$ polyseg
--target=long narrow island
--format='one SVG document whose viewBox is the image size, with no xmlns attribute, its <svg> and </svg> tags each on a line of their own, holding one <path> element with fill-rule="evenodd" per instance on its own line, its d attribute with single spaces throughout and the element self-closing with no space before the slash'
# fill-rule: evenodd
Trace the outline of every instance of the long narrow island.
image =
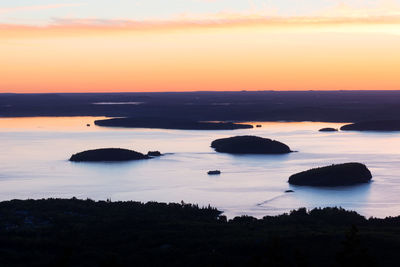
<svg viewBox="0 0 400 267">
<path fill-rule="evenodd" d="M 254 127 L 252 125 L 235 123 L 229 122 L 207 122 L 191 120 L 184 119 L 168 118 L 156 118 L 152 117 L 150 118 L 115 118 L 111 119 L 97 120 L 93 123 L 98 126 L 109 127 L 138 128 L 152 128 L 165 129 L 188 130 L 225 130 L 246 129 L 250 129 Z"/>
</svg>

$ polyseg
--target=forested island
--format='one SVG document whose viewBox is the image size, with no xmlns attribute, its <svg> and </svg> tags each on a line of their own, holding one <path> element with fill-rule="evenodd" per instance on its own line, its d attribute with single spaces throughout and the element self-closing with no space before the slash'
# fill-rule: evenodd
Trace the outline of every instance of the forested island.
<svg viewBox="0 0 400 267">
<path fill-rule="evenodd" d="M 224 130 L 247 129 L 254 127 L 251 125 L 245 124 L 241 124 L 229 122 L 206 122 L 196 121 L 185 119 L 168 118 L 150 117 L 145 117 L 143 118 L 117 118 L 100 120 L 96 120 L 94 123 L 98 126 L 112 127 L 135 128 L 153 128 L 166 129 L 189 130 Z"/>
<path fill-rule="evenodd" d="M 294 174 L 290 176 L 288 182 L 294 185 L 323 186 L 340 186 L 353 185 L 362 183 L 366 183 L 370 181 L 372 177 L 371 173 L 365 165 L 360 163 L 350 162 L 352 163 L 335 164 L 328 166 L 316 168 Z"/>
<path fill-rule="evenodd" d="M 148 155 L 145 155 L 141 153 L 132 150 L 117 148 L 103 148 L 97 149 L 89 150 L 77 153 L 72 155 L 69 160 L 73 162 L 100 162 L 115 161 L 113 162 L 124 161 L 139 160 L 152 158 Z M 153 154 L 152 152 L 149 153 Z"/>
<path fill-rule="evenodd" d="M 215 151 L 224 153 L 241 154 L 284 154 L 288 153 L 293 152 L 287 145 L 282 143 L 278 141 L 273 140 L 256 136 L 233 136 L 235 137 L 223 138 L 215 140 L 211 143 L 211 147 L 215 149 Z"/>
<path fill-rule="evenodd" d="M 310 211 L 300 209 L 278 216 L 266 216 L 260 219 L 247 216 L 237 217 L 229 220 L 218 210 L 209 206 L 203 208 L 183 202 L 179 204 L 124 202 L 82 200 L 74 199 L 19 200 L 0 202 L 0 266 L 16 266 L 393 266 L 398 257 L 397 248 L 400 244 L 400 217 L 392 217 L 384 219 L 365 218 L 354 212 L 336 208 L 314 209 Z"/>
</svg>

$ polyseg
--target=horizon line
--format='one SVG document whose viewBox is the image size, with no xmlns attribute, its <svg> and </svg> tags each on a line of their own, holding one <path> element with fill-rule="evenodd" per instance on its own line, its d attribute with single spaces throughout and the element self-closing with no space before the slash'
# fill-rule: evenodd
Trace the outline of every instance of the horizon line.
<svg viewBox="0 0 400 267">
<path fill-rule="evenodd" d="M 61 94 L 141 94 L 150 93 L 148 94 L 157 93 L 230 93 L 263 92 L 400 92 L 400 89 L 385 89 L 381 90 L 375 89 L 366 89 L 352 90 L 341 89 L 337 90 L 234 90 L 230 91 L 228 90 L 224 91 L 218 90 L 204 90 L 182 91 L 131 91 L 109 92 L 36 92 L 24 93 L 4 92 L 0 92 L 0 95 L 38 95 Z"/>
</svg>

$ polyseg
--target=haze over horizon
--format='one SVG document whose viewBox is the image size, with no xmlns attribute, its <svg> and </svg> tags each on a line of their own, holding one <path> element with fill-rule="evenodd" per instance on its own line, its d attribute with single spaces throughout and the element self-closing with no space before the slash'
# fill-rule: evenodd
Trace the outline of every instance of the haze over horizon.
<svg viewBox="0 0 400 267">
<path fill-rule="evenodd" d="M 272 1 L 181 0 L 113 1 L 74 1 L 23 0 L 0 4 L 0 93 L 99 92 L 201 91 L 282 90 L 400 90 L 400 50 L 400 1 L 315 1 Z"/>
</svg>

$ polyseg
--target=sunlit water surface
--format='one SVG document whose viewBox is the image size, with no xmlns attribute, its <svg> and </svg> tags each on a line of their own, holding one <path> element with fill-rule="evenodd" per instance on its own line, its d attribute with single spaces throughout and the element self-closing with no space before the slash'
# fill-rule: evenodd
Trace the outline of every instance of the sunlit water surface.
<svg viewBox="0 0 400 267">
<path fill-rule="evenodd" d="M 0 200 L 56 197 L 69 198 L 74 196 L 80 198 L 149 201 L 197 203 L 201 205 L 211 205 L 223 210 L 228 217 L 245 214 L 259 217 L 284 213 L 299 207 L 314 207 L 337 206 L 356 211 L 366 216 L 382 217 L 400 215 L 400 133 L 370 133 L 344 132 L 322 133 L 317 130 L 323 127 L 339 127 L 344 124 L 311 122 L 292 123 L 284 122 L 272 122 L 260 123 L 263 127 L 259 128 L 229 131 L 187 131 L 175 130 L 102 128 L 93 125 L 94 117 L 77 117 L 73 118 L 0 118 Z M 314 167 L 351 161 L 366 163 L 373 175 L 373 181 L 368 184 L 347 187 L 321 188 L 291 186 L 286 182 L 291 174 Z M 298 152 L 285 155 L 234 155 L 215 153 L 209 144 L 216 138 L 250 134 L 274 139 L 285 143 Z M 118 147 L 132 149 L 145 153 L 150 150 L 157 150 L 168 154 L 156 159 L 120 163 L 72 163 L 67 160 L 73 153 L 103 147 Z M 206 171 L 219 169 L 223 173 L 218 176 L 208 176 Z M 291 188 L 295 193 L 284 193 Z"/>
</svg>

